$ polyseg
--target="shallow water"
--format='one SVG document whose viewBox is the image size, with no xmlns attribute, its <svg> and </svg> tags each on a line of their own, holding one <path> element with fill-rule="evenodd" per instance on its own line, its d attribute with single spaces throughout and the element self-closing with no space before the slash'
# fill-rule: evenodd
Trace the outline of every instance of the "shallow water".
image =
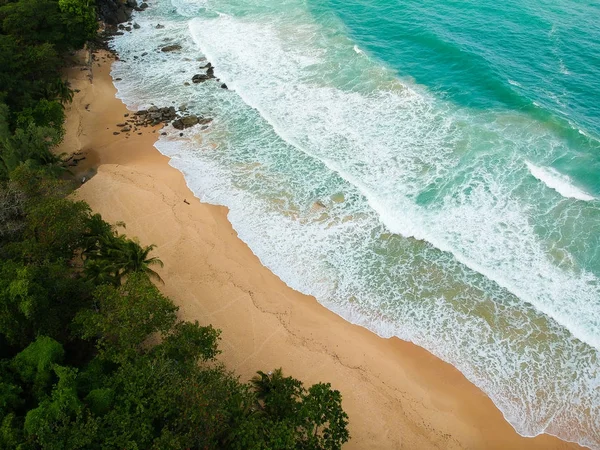
<svg viewBox="0 0 600 450">
<path fill-rule="evenodd" d="M 293 288 L 314 296 L 330 310 L 383 336 L 397 336 L 422 346 L 455 366 L 490 396 L 519 433 L 529 436 L 545 432 L 600 449 L 600 232 L 600 127 L 598 66 L 600 31 L 592 18 L 600 8 L 561 1 L 550 5 L 519 0 L 500 5 L 495 2 L 409 2 L 265 0 L 160 0 L 135 19 L 142 27 L 113 41 L 123 60 L 112 66 L 120 97 L 131 107 L 185 103 L 191 112 L 215 118 L 208 131 L 193 128 L 161 138 L 156 145 L 185 176 L 189 187 L 204 201 L 229 206 L 231 223 L 262 262 Z M 185 86 L 204 63 L 206 57 L 230 90 L 221 89 L 216 82 Z M 183 44 L 181 52 L 159 52 L 166 42 Z"/>
</svg>

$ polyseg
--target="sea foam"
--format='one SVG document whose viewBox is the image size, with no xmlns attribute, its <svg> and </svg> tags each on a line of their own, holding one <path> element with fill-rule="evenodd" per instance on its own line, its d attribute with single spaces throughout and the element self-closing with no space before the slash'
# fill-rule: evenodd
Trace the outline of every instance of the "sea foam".
<svg viewBox="0 0 600 450">
<path fill-rule="evenodd" d="M 417 343 L 459 368 L 472 381 L 485 391 L 520 433 L 530 436 L 546 432 L 596 447 L 600 446 L 599 352 L 574 337 L 566 328 L 593 330 L 594 311 L 587 298 L 598 292 L 594 275 L 580 272 L 575 244 L 541 234 L 530 222 L 555 207 L 556 193 L 530 177 L 518 152 L 508 147 L 510 158 L 499 161 L 486 144 L 476 148 L 468 143 L 489 135 L 498 142 L 499 129 L 527 148 L 540 141 L 556 148 L 554 137 L 512 134 L 524 117 L 507 115 L 477 116 L 461 112 L 402 82 L 367 58 L 357 56 L 349 39 L 327 32 L 299 7 L 286 16 L 265 22 L 265 14 L 235 18 L 235 11 L 225 9 L 202 15 L 190 0 L 172 5 L 159 3 L 135 19 L 143 28 L 116 39 L 115 45 L 123 58 L 113 66 L 120 97 L 131 107 L 185 102 L 191 112 L 215 117 L 210 129 L 202 133 L 193 128 L 161 138 L 156 145 L 184 175 L 190 188 L 204 201 L 229 206 L 232 225 L 266 266 L 292 287 L 314 296 L 330 310 L 383 336 L 395 336 Z M 196 70 L 201 48 L 216 68 L 214 72 L 234 90 L 225 91 L 212 84 L 185 86 Z M 182 53 L 166 55 L 158 50 L 165 40 L 183 43 Z M 569 200 L 561 215 L 550 213 L 548 220 L 562 226 L 576 202 Z M 539 284 L 541 292 L 530 304 L 522 300 L 535 293 L 526 284 Z M 570 300 L 582 311 L 570 311 L 565 307 Z M 562 298 L 569 289 L 582 296 Z M 153 29 L 157 22 L 166 25 L 164 30 Z M 183 18 L 200 16 L 188 23 Z M 587 313 L 590 323 L 580 320 Z"/>
<path fill-rule="evenodd" d="M 280 21 L 275 29 L 271 23 L 250 22 L 230 17 L 215 19 L 194 19 L 190 25 L 193 37 L 209 58 L 218 66 L 224 80 L 235 84 L 236 92 L 263 116 L 285 140 L 326 165 L 359 189 L 392 232 L 425 240 L 441 250 L 450 252 L 463 264 L 493 280 L 556 320 L 585 342 L 600 349 L 600 290 L 597 277 L 581 267 L 559 268 L 548 255 L 547 245 L 532 225 L 532 220 L 547 220 L 547 207 L 537 212 L 539 199 L 528 190 L 517 196 L 513 183 L 524 184 L 523 172 L 517 172 L 520 162 L 515 143 L 516 138 L 530 146 L 535 139 L 555 146 L 561 143 L 551 135 L 532 136 L 516 124 L 521 118 L 505 117 L 491 118 L 489 123 L 477 123 L 481 118 L 470 117 L 411 89 L 382 75 L 378 82 L 387 89 L 372 88 L 373 73 L 366 80 L 356 77 L 346 82 L 344 73 L 330 69 L 325 49 L 317 44 L 318 31 L 307 25 L 298 30 L 288 28 Z M 491 133 L 503 150 L 492 154 L 483 150 Z M 347 54 L 346 71 L 361 63 Z M 466 148 L 459 145 L 468 131 L 471 144 Z M 464 119 L 473 123 L 465 130 L 457 125 Z M 505 121 L 512 129 L 498 128 L 498 120 Z M 250 38 L 242 41 L 236 38 L 241 34 Z M 568 246 L 559 250 L 567 254 L 571 251 Z M 502 137 L 511 132 L 515 136 Z"/>
<path fill-rule="evenodd" d="M 527 161 L 526 160 L 526 165 L 533 176 L 550 188 L 556 191 L 565 198 L 572 198 L 585 201 L 590 201 L 596 199 L 594 197 L 572 184 L 572 180 L 566 175 L 562 174 L 551 167 L 545 168 L 539 167 Z"/>
</svg>

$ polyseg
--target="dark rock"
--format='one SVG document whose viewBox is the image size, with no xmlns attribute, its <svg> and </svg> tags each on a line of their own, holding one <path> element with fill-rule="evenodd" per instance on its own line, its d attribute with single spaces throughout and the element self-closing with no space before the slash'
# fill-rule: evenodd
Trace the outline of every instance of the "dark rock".
<svg viewBox="0 0 600 450">
<path fill-rule="evenodd" d="M 123 79 L 121 78 L 115 78 L 115 81 L 120 81 Z"/>
<path fill-rule="evenodd" d="M 131 30 L 133 29 L 129 26 L 125 27 L 125 30 L 129 32 L 133 31 Z"/>
<path fill-rule="evenodd" d="M 132 9 L 125 4 L 118 0 L 97 0 L 96 5 L 99 18 L 108 25 L 113 26 L 128 21 L 131 14 Z"/>
<path fill-rule="evenodd" d="M 197 74 L 192 77 L 192 82 L 197 84 L 198 83 L 202 83 L 212 78 L 207 74 Z"/>
<path fill-rule="evenodd" d="M 184 86 L 190 86 L 190 83 L 188 82 L 184 82 Z"/>
<path fill-rule="evenodd" d="M 115 131 L 114 133 L 113 131 L 113 135 L 119 135 L 120 133 Z"/>
<path fill-rule="evenodd" d="M 171 45 L 169 45 L 162 48 L 161 49 L 162 52 L 167 52 L 178 51 L 181 49 L 181 45 L 175 44 Z"/>
<path fill-rule="evenodd" d="M 199 123 L 200 119 L 196 116 L 192 115 L 190 116 L 186 116 L 182 118 L 181 118 L 184 128 L 187 128 L 195 125 Z"/>
<path fill-rule="evenodd" d="M 142 10 L 148 8 L 149 5 L 145 2 L 142 2 L 139 6 Z"/>
<path fill-rule="evenodd" d="M 125 113 L 124 116 L 125 117 L 129 117 L 129 113 Z"/>
<path fill-rule="evenodd" d="M 128 126 L 127 126 L 123 128 L 119 131 L 123 132 L 127 132 L 131 131 L 131 128 Z"/>
<path fill-rule="evenodd" d="M 199 123 L 200 119 L 196 116 L 192 115 L 190 116 L 186 116 L 178 119 L 172 122 L 173 127 L 180 130 L 191 127 Z"/>
<path fill-rule="evenodd" d="M 146 110 L 140 110 L 136 112 L 134 112 L 134 115 L 138 115 L 137 116 L 141 115 L 145 115 L 149 112 Z"/>
<path fill-rule="evenodd" d="M 183 137 L 184 134 L 183 133 L 179 133 L 179 136 L 182 137 Z"/>
<path fill-rule="evenodd" d="M 149 108 L 148 107 L 147 113 L 159 112 L 157 111 L 159 111 L 158 107 L 157 107 L 154 105 Z"/>
<path fill-rule="evenodd" d="M 226 89 L 227 90 L 228 88 L 226 84 L 224 83 L 220 86 L 222 89 Z"/>
<path fill-rule="evenodd" d="M 125 22 L 129 19 L 128 18 L 125 8 L 120 7 L 116 12 L 116 23 L 120 23 Z"/>
<path fill-rule="evenodd" d="M 127 0 L 126 3 L 126 5 L 132 8 L 138 6 L 137 1 L 135 0 Z"/>
<path fill-rule="evenodd" d="M 134 23 L 133 26 L 134 29 L 139 29 L 140 27 L 140 25 L 136 23 Z"/>
<path fill-rule="evenodd" d="M 211 118 L 202 118 L 198 120 L 198 124 L 202 125 L 211 123 L 214 120 Z"/>
<path fill-rule="evenodd" d="M 119 123 L 115 126 L 119 127 L 123 127 L 127 126 L 127 123 Z"/>
<path fill-rule="evenodd" d="M 145 52 L 141 54 L 142 57 L 147 55 L 149 53 Z"/>
<path fill-rule="evenodd" d="M 158 29 L 163 29 L 164 27 L 164 25 L 158 24 L 157 24 L 155 28 Z"/>
<path fill-rule="evenodd" d="M 162 132 L 161 135 L 165 136 L 168 134 L 166 132 Z"/>
</svg>

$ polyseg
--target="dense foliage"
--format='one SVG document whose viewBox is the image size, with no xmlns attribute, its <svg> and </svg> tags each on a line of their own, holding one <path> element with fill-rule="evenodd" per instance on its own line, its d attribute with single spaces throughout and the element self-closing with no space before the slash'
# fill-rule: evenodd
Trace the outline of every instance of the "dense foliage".
<svg viewBox="0 0 600 450">
<path fill-rule="evenodd" d="M 20 162 L 28 160 L 44 166 L 55 163 L 58 158 L 49 151 L 62 137 L 62 126 L 64 118 L 63 104 L 72 98 L 72 92 L 60 74 L 65 62 L 64 53 L 79 48 L 96 34 L 97 25 L 94 5 L 88 0 L 0 0 L 0 179 L 7 179 L 10 173 Z"/>
<path fill-rule="evenodd" d="M 341 407 L 341 394 L 322 382 L 306 389 L 299 380 L 284 376 L 280 370 L 261 373 L 245 384 L 216 361 L 220 332 L 212 327 L 177 320 L 177 308 L 151 281 L 163 282 L 153 268 L 163 265 L 152 253 L 154 246 L 144 246 L 120 233 L 91 210 L 85 202 L 70 200 L 73 184 L 60 176 L 60 160 L 51 150 L 63 137 L 64 105 L 73 95 L 60 76 L 65 51 L 80 48 L 96 31 L 95 11 L 88 0 L 0 0 L 0 449 L 337 449 L 348 440 L 347 417 Z"/>
<path fill-rule="evenodd" d="M 268 374 L 261 372 L 246 385 L 217 363 L 219 331 L 214 328 L 177 320 L 177 307 L 159 292 L 149 278 L 157 274 L 149 268 L 161 261 L 148 255 L 153 247 L 144 247 L 120 234 L 84 203 L 68 199 L 69 183 L 21 163 L 0 189 L 0 208 L 3 218 L 0 234 L 0 449 L 152 448 L 311 449 L 337 449 L 348 439 L 347 418 L 341 407 L 341 395 L 327 384 L 318 384 L 306 389 L 299 380 L 284 376 L 280 369 Z"/>
</svg>

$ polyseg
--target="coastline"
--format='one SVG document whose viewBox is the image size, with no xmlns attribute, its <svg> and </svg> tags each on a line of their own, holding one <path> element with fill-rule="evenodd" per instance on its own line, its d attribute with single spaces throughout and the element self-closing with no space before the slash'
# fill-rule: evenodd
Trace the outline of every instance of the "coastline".
<svg viewBox="0 0 600 450">
<path fill-rule="evenodd" d="M 188 189 L 182 174 L 168 164 L 169 159 L 153 148 L 160 128 L 141 128 L 138 133 L 112 135 L 128 110 L 116 96 L 110 73 L 112 59 L 108 53 L 99 52 L 93 64 L 93 83 L 88 77 L 88 71 L 75 66 L 68 72 L 73 88 L 80 90 L 67 110 L 66 137 L 58 152 L 82 151 L 86 158 L 75 172 L 87 178 L 97 169 L 97 173 L 78 189 L 77 198 L 86 201 L 109 222 L 121 220 L 127 224 L 126 235 L 138 237 L 143 245 L 157 244 L 156 253 L 166 265 L 159 273 L 166 283 L 160 289 L 179 306 L 181 318 L 215 326 L 222 330 L 221 360 L 245 381 L 259 369 L 270 370 L 277 367 L 309 384 L 323 380 L 342 392 L 344 408 L 350 417 L 351 441 L 343 448 L 403 448 L 412 449 L 505 448 L 558 449 L 583 448 L 547 435 L 529 438 L 519 436 L 489 399 L 456 369 L 421 348 L 398 339 L 383 339 L 361 327 L 350 324 L 322 306 L 313 298 L 294 291 L 268 270 L 239 238 L 228 221 L 226 208 L 202 203 Z"/>
</svg>

